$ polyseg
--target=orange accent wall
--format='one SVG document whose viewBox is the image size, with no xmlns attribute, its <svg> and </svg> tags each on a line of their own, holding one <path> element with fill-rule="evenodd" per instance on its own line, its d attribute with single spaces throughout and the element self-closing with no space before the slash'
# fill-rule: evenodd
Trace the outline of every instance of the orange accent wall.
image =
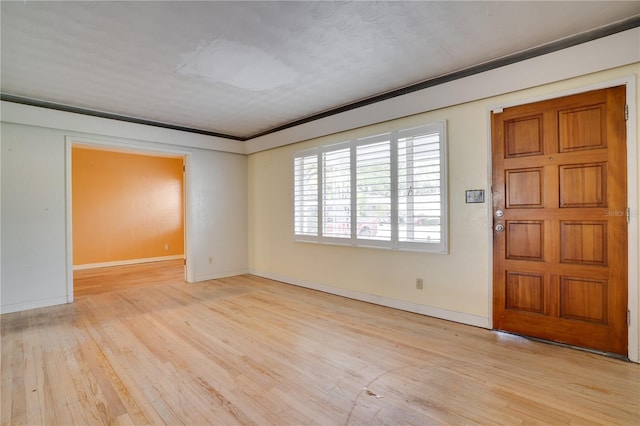
<svg viewBox="0 0 640 426">
<path fill-rule="evenodd" d="M 77 147 L 72 147 L 72 211 L 73 233 L 73 264 L 78 265 L 178 255 L 184 254 L 183 163 L 183 158 L 158 157 Z"/>
</svg>

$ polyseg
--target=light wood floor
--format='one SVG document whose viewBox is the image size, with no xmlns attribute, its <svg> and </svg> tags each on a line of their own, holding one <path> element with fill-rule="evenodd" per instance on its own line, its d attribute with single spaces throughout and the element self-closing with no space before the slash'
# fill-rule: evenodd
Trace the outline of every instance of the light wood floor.
<svg viewBox="0 0 640 426">
<path fill-rule="evenodd" d="M 346 299 L 247 275 L 195 284 L 176 282 L 134 287 L 77 298 L 73 304 L 2 315 L 1 424 L 65 425 L 76 424 L 234 424 L 285 425 L 524 424 L 637 425 L 640 419 L 640 365 L 588 353 Z"/>
<path fill-rule="evenodd" d="M 89 295 L 121 290 L 135 286 L 146 286 L 164 283 L 175 283 L 184 281 L 184 259 L 173 260 L 111 267 L 78 270 L 74 271 L 74 297 Z"/>
</svg>

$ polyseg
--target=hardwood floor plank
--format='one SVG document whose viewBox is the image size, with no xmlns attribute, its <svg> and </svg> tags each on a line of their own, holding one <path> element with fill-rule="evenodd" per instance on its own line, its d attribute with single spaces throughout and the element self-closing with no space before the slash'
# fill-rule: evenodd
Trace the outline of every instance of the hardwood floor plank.
<svg viewBox="0 0 640 426">
<path fill-rule="evenodd" d="M 145 286 L 184 281 L 184 259 L 153 262 L 111 267 L 74 270 L 74 296 L 78 297 L 122 290 L 136 286 Z"/>
<path fill-rule="evenodd" d="M 1 424 L 225 424 L 260 425 L 337 424 L 528 424 L 635 425 L 640 417 L 640 365 L 593 354 L 351 300 L 248 275 L 187 285 L 178 274 L 166 282 L 161 277 L 152 285 L 127 286 L 121 270 L 113 272 L 118 285 L 110 288 L 104 275 L 102 291 L 78 297 L 73 304 L 2 315 Z M 134 283 L 140 283 L 137 271 L 127 268 Z M 146 266 L 138 273 L 152 275 Z"/>
</svg>

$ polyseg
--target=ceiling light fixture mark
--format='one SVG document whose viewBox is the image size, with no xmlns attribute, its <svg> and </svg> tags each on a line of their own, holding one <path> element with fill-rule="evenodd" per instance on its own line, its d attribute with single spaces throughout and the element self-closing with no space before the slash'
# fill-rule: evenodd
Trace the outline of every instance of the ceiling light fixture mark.
<svg viewBox="0 0 640 426">
<path fill-rule="evenodd" d="M 261 91 L 275 89 L 295 81 L 298 77 L 298 73 L 275 56 L 271 55 L 261 48 L 215 37 L 212 41 L 207 44 L 201 42 L 194 51 L 182 55 L 183 61 L 176 69 L 177 73 L 190 77 L 202 78 L 217 83 L 222 83 L 246 90 Z"/>
</svg>

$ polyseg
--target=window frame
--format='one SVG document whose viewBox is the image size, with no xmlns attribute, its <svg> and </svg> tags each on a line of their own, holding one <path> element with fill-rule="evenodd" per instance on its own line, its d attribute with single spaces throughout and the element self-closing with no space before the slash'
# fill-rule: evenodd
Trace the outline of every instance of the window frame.
<svg viewBox="0 0 640 426">
<path fill-rule="evenodd" d="M 293 237 L 294 241 L 347 246 L 377 248 L 393 250 L 414 251 L 444 254 L 448 253 L 448 161 L 446 123 L 444 120 L 429 124 L 366 136 L 355 139 L 293 152 L 292 157 L 293 170 L 292 183 L 292 197 Z M 398 167 L 399 161 L 398 142 L 400 138 L 415 137 L 438 133 L 439 175 L 440 242 L 422 241 L 399 241 L 399 178 Z M 389 240 L 384 239 L 368 238 L 358 235 L 357 149 L 361 146 L 383 142 L 389 140 L 390 170 L 390 235 Z M 347 237 L 324 236 L 324 218 L 325 210 L 323 184 L 324 180 L 323 159 L 325 154 L 346 148 L 350 149 L 350 201 L 350 233 Z M 315 235 L 297 233 L 296 196 L 300 183 L 297 179 L 296 162 L 297 158 L 315 156 L 317 175 L 317 217 L 318 223 Z"/>
</svg>

